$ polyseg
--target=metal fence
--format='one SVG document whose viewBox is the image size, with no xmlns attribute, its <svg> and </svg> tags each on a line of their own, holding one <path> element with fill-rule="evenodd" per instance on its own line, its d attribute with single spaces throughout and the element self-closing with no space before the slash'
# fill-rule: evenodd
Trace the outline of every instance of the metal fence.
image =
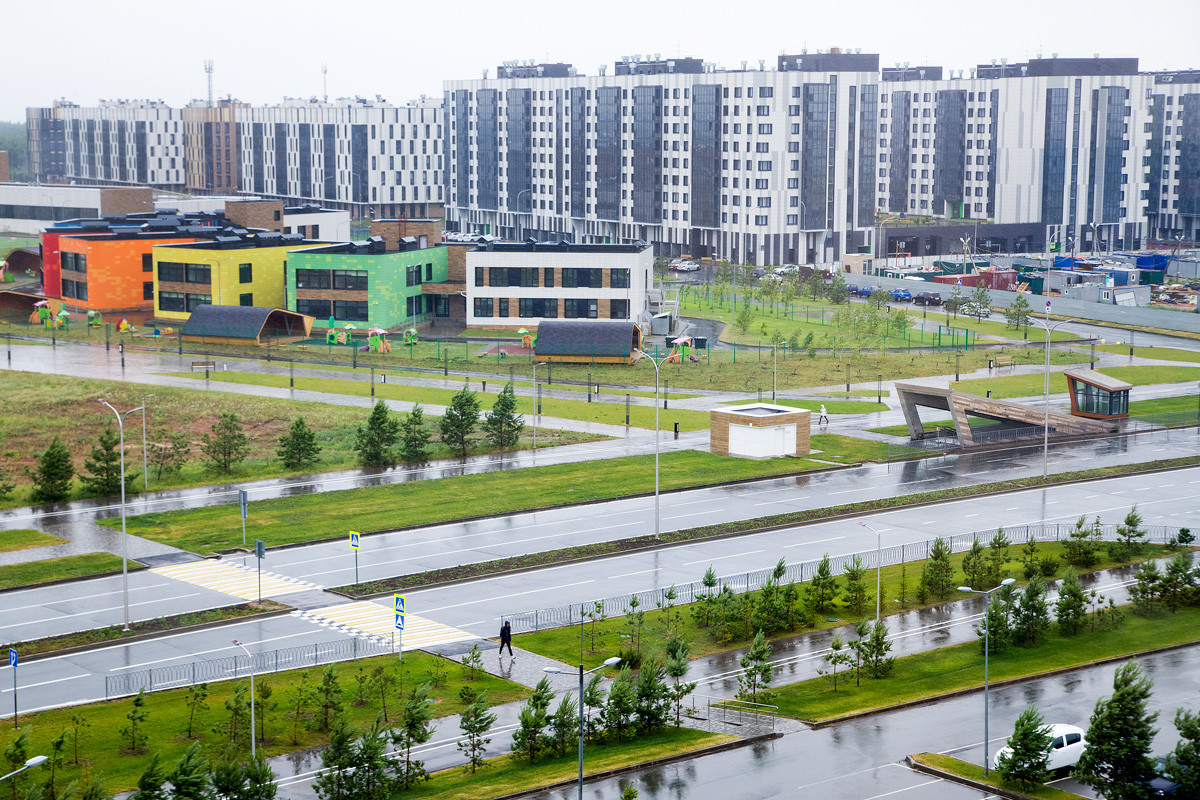
<svg viewBox="0 0 1200 800">
<path fill-rule="evenodd" d="M 510 622 L 514 632 L 526 632 L 579 624 L 600 605 L 605 617 L 618 617 L 626 614 L 635 596 L 641 610 L 683 605 L 694 602 L 701 596 L 720 591 L 727 586 L 736 594 L 759 590 L 773 573 L 774 567 L 719 577 L 713 589 L 699 581 L 582 603 L 513 613 L 500 617 Z M 1004 527 L 1004 533 L 1013 544 L 1021 544 L 1032 538 L 1040 543 L 1065 540 L 1075 525 L 1062 522 Z M 882 567 L 927 558 L 934 539 L 922 542 L 888 546 L 878 551 Z M 953 554 L 968 551 L 976 539 L 986 544 L 998 531 L 992 529 L 943 537 Z M 875 568 L 877 551 L 872 549 L 857 553 L 828 557 L 834 575 L 842 574 L 844 567 L 859 558 L 865 567 Z M 810 580 L 822 559 L 787 565 L 780 584 Z M 1163 544 L 1179 533 L 1179 528 L 1164 526 L 1147 526 L 1146 542 Z M 1116 541 L 1117 524 L 1100 525 L 1100 541 Z M 677 596 L 669 601 L 666 595 L 672 588 Z"/>
<path fill-rule="evenodd" d="M 147 692 L 246 677 L 251 673 L 251 656 L 236 655 L 108 676 L 105 679 L 105 700 L 135 694 L 143 689 Z M 260 674 L 315 666 L 395 653 L 394 643 L 376 637 L 339 640 L 252 653 L 254 674 Z"/>
<path fill-rule="evenodd" d="M 737 726 L 752 726 L 756 727 L 767 726 L 773 731 L 778 713 L 778 706 L 755 703 L 735 698 L 722 698 L 694 693 L 688 696 L 692 699 L 692 704 L 686 708 L 687 716 L 693 719 L 716 722 Z"/>
</svg>

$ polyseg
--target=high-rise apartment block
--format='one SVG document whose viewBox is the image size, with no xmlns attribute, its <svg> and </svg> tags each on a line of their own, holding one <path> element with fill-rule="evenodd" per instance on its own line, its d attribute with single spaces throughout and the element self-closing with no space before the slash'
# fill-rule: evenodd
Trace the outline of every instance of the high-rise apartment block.
<svg viewBox="0 0 1200 800">
<path fill-rule="evenodd" d="M 878 55 L 833 51 L 779 56 L 774 67 L 723 69 L 697 59 L 627 58 L 617 62 L 612 75 L 581 76 L 566 64 L 507 64 L 494 79 L 448 81 L 445 86 L 447 214 L 449 225 L 509 237 L 562 238 L 577 242 L 651 241 L 663 255 L 717 256 L 754 264 L 831 261 L 873 245 L 879 214 L 995 223 L 997 249 L 1036 250 L 1052 240 L 1078 247 L 1129 247 L 1176 234 L 1195 239 L 1200 198 L 1200 128 L 1188 123 L 1200 114 L 1200 72 L 1141 73 L 1135 59 L 1034 59 L 947 72 L 937 66 L 879 68 Z M 925 244 L 927 253 L 952 249 L 945 241 Z"/>
</svg>

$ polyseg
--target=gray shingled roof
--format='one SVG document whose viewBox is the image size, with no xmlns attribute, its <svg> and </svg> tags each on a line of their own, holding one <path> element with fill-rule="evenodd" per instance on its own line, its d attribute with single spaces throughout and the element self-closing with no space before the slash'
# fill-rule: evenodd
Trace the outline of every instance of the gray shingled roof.
<svg viewBox="0 0 1200 800">
<path fill-rule="evenodd" d="M 566 356 L 629 356 L 634 346 L 634 323 L 629 321 L 571 320 L 545 320 L 538 324 L 536 350 L 537 355 Z"/>
<path fill-rule="evenodd" d="M 263 307 L 215 305 L 204 304 L 197 307 L 182 327 L 182 336 L 227 336 L 233 338 L 253 339 L 257 337 L 273 313 L 278 313 L 275 327 L 291 330 L 289 335 L 305 335 L 302 315 L 278 309 Z M 295 319 L 292 323 L 288 325 L 288 319 Z"/>
</svg>

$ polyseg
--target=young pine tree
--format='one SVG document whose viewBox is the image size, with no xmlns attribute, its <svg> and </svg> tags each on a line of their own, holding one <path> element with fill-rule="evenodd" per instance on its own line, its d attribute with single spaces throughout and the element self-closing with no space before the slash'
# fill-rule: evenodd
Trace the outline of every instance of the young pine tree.
<svg viewBox="0 0 1200 800">
<path fill-rule="evenodd" d="M 1112 697 L 1097 700 L 1085 738 L 1088 744 L 1074 771 L 1074 777 L 1097 790 L 1102 796 L 1111 798 L 1142 797 L 1145 784 L 1156 776 L 1155 761 L 1150 755 L 1153 739 L 1157 731 L 1153 726 L 1158 714 L 1147 710 L 1152 686 L 1135 661 L 1129 661 L 1117 669 L 1114 679 Z"/>
<path fill-rule="evenodd" d="M 489 711 L 486 690 L 477 695 L 474 701 L 463 712 L 460 718 L 460 728 L 464 734 L 456 746 L 468 760 L 463 769 L 474 774 L 478 767 L 483 765 L 486 746 L 492 741 L 486 734 L 497 719 L 497 715 Z"/>
<path fill-rule="evenodd" d="M 1043 783 L 1047 775 L 1047 768 L 1051 747 L 1050 727 L 1043 724 L 1043 717 L 1031 706 L 1021 712 L 1016 721 L 1013 733 L 1008 740 L 1010 752 L 1000 756 L 997 761 L 997 770 L 1005 780 L 1026 788 L 1032 788 Z"/>
<path fill-rule="evenodd" d="M 84 465 L 87 474 L 81 476 L 81 481 L 88 493 L 99 496 L 110 496 L 118 494 L 121 490 L 121 458 L 118 433 L 111 424 L 106 424 L 96 441 L 89 457 L 85 458 Z M 125 491 L 131 491 L 132 483 L 141 474 L 135 472 L 124 475 Z"/>
<path fill-rule="evenodd" d="M 38 456 L 36 467 L 30 476 L 33 484 L 31 498 L 34 503 L 57 502 L 67 499 L 71 491 L 71 485 L 75 472 L 70 452 L 56 435 L 47 449 Z"/>
<path fill-rule="evenodd" d="M 439 427 L 442 441 L 447 445 L 459 450 L 461 457 L 465 457 L 470 444 L 470 439 L 479 422 L 480 407 L 476 394 L 465 386 L 453 396 L 440 422 Z"/>
<path fill-rule="evenodd" d="M 293 421 L 287 433 L 283 434 L 280 438 L 277 450 L 277 455 L 287 469 L 303 469 L 318 463 L 321 448 L 317 443 L 315 432 L 307 426 L 304 416 L 300 416 Z"/>
<path fill-rule="evenodd" d="M 516 401 L 512 382 L 509 382 L 499 394 L 491 410 L 482 423 L 482 430 L 494 447 L 502 451 L 514 448 L 525 425 L 522 416 L 516 413 Z"/>
<path fill-rule="evenodd" d="M 431 440 L 431 432 L 425 428 L 423 409 L 419 402 L 406 417 L 401 425 L 400 436 L 401 459 L 406 463 L 421 463 L 427 461 L 429 457 L 429 444 Z"/>
<path fill-rule="evenodd" d="M 354 448 L 358 455 L 359 463 L 365 467 L 382 467 L 391 465 L 394 461 L 390 449 L 399 439 L 399 423 L 392 417 L 388 408 L 380 399 L 373 407 L 365 426 L 358 426 Z"/>
<path fill-rule="evenodd" d="M 239 418 L 235 413 L 224 412 L 219 415 L 218 420 L 212 425 L 211 434 L 204 434 L 201 438 L 201 451 L 204 456 L 207 467 L 212 471 L 228 475 L 249 453 L 250 441 L 244 432 Z"/>
</svg>

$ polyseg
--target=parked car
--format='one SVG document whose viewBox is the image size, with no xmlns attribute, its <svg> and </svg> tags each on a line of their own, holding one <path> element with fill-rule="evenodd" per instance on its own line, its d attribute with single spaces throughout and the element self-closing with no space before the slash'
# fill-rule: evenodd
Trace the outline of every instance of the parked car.
<svg viewBox="0 0 1200 800">
<path fill-rule="evenodd" d="M 683 272 L 688 272 L 699 271 L 700 267 L 698 263 L 691 261 L 681 261 L 676 267 L 677 270 Z"/>
<path fill-rule="evenodd" d="M 913 299 L 914 304 L 919 305 L 934 306 L 938 306 L 942 305 L 942 299 L 939 293 L 935 292 L 923 291 L 916 294 Z"/>
<path fill-rule="evenodd" d="M 846 287 L 847 294 L 852 296 L 857 295 L 859 291 L 859 287 L 855 284 L 848 284 Z"/>
<path fill-rule="evenodd" d="M 969 302 L 962 305 L 959 310 L 959 315 L 975 317 L 982 319 L 989 317 L 991 313 L 990 308 L 985 308 L 974 303 Z"/>
<path fill-rule="evenodd" d="M 754 267 L 752 274 L 754 278 L 762 278 L 766 273 L 766 269 L 762 267 Z"/>
<path fill-rule="evenodd" d="M 857 294 L 861 297 L 870 297 L 874 289 L 874 287 L 870 285 L 866 285 L 859 287 Z"/>
<path fill-rule="evenodd" d="M 1156 759 L 1156 768 L 1157 775 L 1146 786 L 1147 792 L 1146 796 L 1150 798 L 1170 798 L 1179 796 L 1180 785 L 1164 773 L 1166 758 L 1161 756 Z"/>
<path fill-rule="evenodd" d="M 890 297 L 893 302 L 910 301 L 912 300 L 912 295 L 908 290 L 901 288 L 893 288 L 890 293 Z"/>
<path fill-rule="evenodd" d="M 1051 740 L 1051 749 L 1047 765 L 1048 771 L 1055 772 L 1068 769 L 1075 766 L 1081 757 L 1087 745 L 1084 732 L 1080 727 L 1059 723 L 1049 725 Z M 997 752 L 993 759 L 993 767 L 998 768 L 999 761 L 1002 755 L 1011 754 L 1011 748 L 1006 745 Z"/>
</svg>

